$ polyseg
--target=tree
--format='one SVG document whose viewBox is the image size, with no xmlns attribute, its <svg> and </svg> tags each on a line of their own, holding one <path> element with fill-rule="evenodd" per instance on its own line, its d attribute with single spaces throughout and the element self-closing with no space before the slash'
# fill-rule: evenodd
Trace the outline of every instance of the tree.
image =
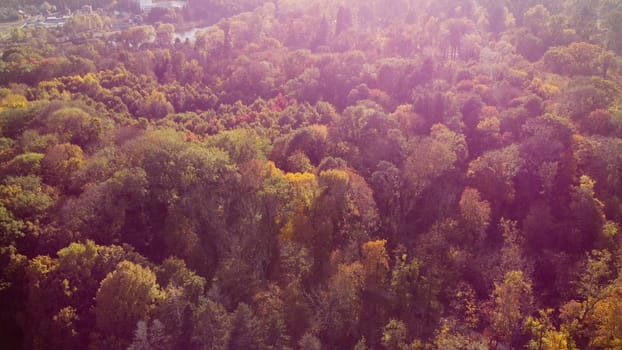
<svg viewBox="0 0 622 350">
<path fill-rule="evenodd" d="M 205 279 L 198 276 L 187 268 L 183 260 L 168 257 L 156 271 L 157 278 L 160 285 L 166 286 L 163 291 L 157 307 L 154 311 L 155 316 L 166 330 L 166 334 L 170 339 L 170 345 L 175 348 L 188 348 L 192 342 L 192 336 L 194 320 L 192 313 L 192 309 L 199 305 L 204 294 Z"/>
<path fill-rule="evenodd" d="M 489 349 L 489 344 L 479 337 L 479 339 L 460 332 L 459 326 L 448 320 L 444 320 L 434 339 L 434 344 L 437 349 L 458 350 L 464 349 L 475 350 L 482 350 Z"/>
<path fill-rule="evenodd" d="M 168 345 L 168 340 L 166 335 L 164 326 L 158 319 L 154 319 L 150 326 L 144 320 L 138 321 L 133 340 L 127 350 L 166 350 L 171 348 Z"/>
<path fill-rule="evenodd" d="M 336 35 L 338 35 L 342 32 L 348 29 L 352 26 L 353 19 L 352 18 L 352 14 L 351 10 L 347 7 L 344 6 L 340 6 L 338 10 L 337 17 L 336 22 L 337 20 L 336 29 Z"/>
<path fill-rule="evenodd" d="M 408 346 L 406 340 L 407 332 L 406 325 L 401 320 L 391 319 L 384 329 L 381 342 L 383 346 L 386 350 L 407 350 Z"/>
<path fill-rule="evenodd" d="M 322 344 L 320 340 L 314 335 L 310 333 L 305 333 L 301 338 L 298 344 L 300 348 L 300 350 L 321 350 L 322 348 Z"/>
<path fill-rule="evenodd" d="M 100 118 L 93 117 L 83 110 L 79 108 L 63 108 L 52 113 L 48 119 L 48 126 L 59 135 L 60 142 L 68 142 L 84 148 L 100 141 L 101 135 L 105 130 L 106 126 Z"/>
<path fill-rule="evenodd" d="M 231 350 L 259 350 L 264 348 L 264 329 L 263 329 L 259 319 L 255 316 L 253 310 L 247 305 L 241 302 L 238 306 L 232 316 L 231 323 L 231 331 L 228 349 Z"/>
<path fill-rule="evenodd" d="M 318 165 L 320 161 L 324 158 L 327 147 L 327 140 L 328 132 L 326 126 L 322 125 L 312 125 L 310 126 L 296 130 L 287 144 L 286 151 L 285 150 L 286 155 L 290 155 L 298 151 L 303 152 L 309 159 L 313 165 Z"/>
<path fill-rule="evenodd" d="M 256 313 L 262 324 L 265 331 L 266 346 L 270 348 L 276 348 L 285 350 L 290 349 L 289 344 L 291 339 L 287 331 L 287 327 L 285 315 L 290 310 L 286 311 L 281 289 L 275 285 L 271 285 L 267 291 L 258 293 L 253 297 Z"/>
<path fill-rule="evenodd" d="M 467 157 L 466 144 L 464 135 L 453 132 L 445 126 L 441 124 L 437 124 L 432 127 L 430 136 L 420 139 L 412 149 L 405 161 L 403 171 L 408 191 L 414 199 L 418 198 L 436 179 L 447 173 L 455 169 L 456 163 Z"/>
<path fill-rule="evenodd" d="M 572 200 L 570 206 L 575 220 L 573 229 L 569 241 L 569 248 L 573 251 L 582 251 L 589 250 L 597 241 L 601 234 L 606 221 L 605 216 L 603 211 L 604 205 L 595 195 L 594 191 L 595 181 L 583 174 L 580 179 L 580 185 L 573 187 Z"/>
<path fill-rule="evenodd" d="M 362 254 L 361 252 L 362 258 L 361 262 L 363 266 L 365 278 L 365 283 L 367 288 L 383 288 L 386 284 L 389 271 L 389 258 L 385 246 L 387 242 L 386 240 L 378 240 L 376 241 L 370 241 L 363 244 L 361 248 Z"/>
<path fill-rule="evenodd" d="M 148 319 L 156 301 L 160 296 L 160 291 L 156 281 L 156 276 L 150 269 L 128 261 L 121 261 L 115 270 L 109 273 L 102 281 L 95 297 L 95 310 L 97 329 L 104 337 L 109 339 L 120 349 L 128 346 L 133 336 L 132 332 L 138 321 Z"/>
<path fill-rule="evenodd" d="M 201 349 L 224 350 L 228 349 L 231 335 L 231 317 L 224 307 L 219 303 L 209 300 L 204 300 L 199 306 L 196 312 L 196 319 L 192 339 L 192 343 Z"/>
<path fill-rule="evenodd" d="M 383 227 L 389 233 L 391 237 L 399 232 L 400 222 L 402 218 L 401 190 L 402 186 L 402 173 L 395 165 L 386 161 L 381 161 L 377 166 L 377 170 L 372 173 L 370 183 L 373 189 L 374 198 L 378 208 Z"/>
<path fill-rule="evenodd" d="M 49 148 L 41 162 L 43 179 L 49 184 L 57 186 L 64 190 L 68 189 L 74 174 L 84 165 L 85 156 L 80 146 L 68 143 L 64 143 Z"/>
<path fill-rule="evenodd" d="M 604 23 L 606 30 L 606 43 L 608 48 L 614 51 L 618 54 L 622 54 L 622 39 L 615 33 L 619 33 L 622 28 L 622 21 L 619 19 L 622 18 L 622 9 L 618 9 L 607 13 Z"/>
<path fill-rule="evenodd" d="M 137 49 L 143 43 L 151 41 L 155 35 L 155 31 L 153 27 L 146 25 L 138 26 L 125 30 L 121 33 L 121 37 L 124 42 L 130 47 Z"/>
<path fill-rule="evenodd" d="M 364 283 L 363 267 L 360 263 L 356 262 L 348 265 L 344 264 L 340 264 L 336 273 L 330 278 L 327 289 L 323 291 L 320 297 L 320 302 L 317 314 L 322 339 L 326 339 L 329 346 L 352 346 L 358 337 L 356 331 L 362 309 L 361 291 Z"/>
<path fill-rule="evenodd" d="M 461 43 L 463 36 L 468 33 L 474 29 L 474 23 L 470 20 L 466 18 L 451 18 L 444 22 L 444 28 L 448 33 L 448 38 L 450 50 L 448 55 L 451 60 L 454 60 L 460 57 L 460 53 Z"/>
<path fill-rule="evenodd" d="M 167 23 L 162 23 L 157 26 L 155 33 L 155 40 L 157 44 L 161 47 L 168 47 L 172 44 L 175 32 L 175 28 L 173 24 Z"/>
<path fill-rule="evenodd" d="M 0 205 L 9 210 L 5 215 L 7 225 L 16 229 L 21 225 L 17 224 L 10 224 L 12 216 L 15 219 L 28 220 L 31 225 L 41 218 L 54 202 L 48 187 L 44 185 L 39 177 L 31 175 L 28 176 L 19 177 L 7 176 L 0 184 Z"/>
<path fill-rule="evenodd" d="M 615 100 L 619 93 L 619 88 L 611 81 L 595 76 L 588 79 L 584 77 L 576 78 L 568 89 L 564 94 L 564 98 L 562 101 L 562 110 L 575 120 L 580 121 L 588 117 L 591 112 L 600 109 L 608 109 Z"/>
<path fill-rule="evenodd" d="M 187 302 L 193 304 L 197 304 L 204 293 L 204 289 L 206 284 L 206 280 L 189 269 L 184 261 L 175 257 L 168 257 L 161 265 L 157 267 L 155 271 L 160 286 L 172 286 L 179 288 L 183 291 L 183 295 Z"/>
<path fill-rule="evenodd" d="M 525 320 L 525 327 L 531 334 L 531 339 L 528 344 L 528 349 L 539 350 L 569 350 L 575 348 L 568 332 L 563 326 L 561 330 L 557 330 L 553 324 L 551 317 L 553 311 L 552 309 L 538 310 L 538 317 L 530 316 Z"/>
<path fill-rule="evenodd" d="M 510 271 L 521 271 L 525 273 L 532 271 L 530 263 L 524 256 L 524 238 L 518 227 L 518 222 L 504 218 L 499 219 L 499 230 L 503 238 L 503 244 L 501 250 L 499 266 L 499 275 L 495 277 L 500 279 Z"/>
<path fill-rule="evenodd" d="M 28 152 L 16 156 L 7 164 L 5 169 L 5 173 L 11 175 L 23 176 L 30 175 L 40 175 L 41 165 L 41 161 L 44 157 L 44 154 L 40 153 Z"/>
<path fill-rule="evenodd" d="M 20 220 L 16 220 L 12 213 L 8 210 L 2 205 L 0 205 L 0 245 L 4 246 L 8 246 L 15 245 L 17 239 L 22 237 L 25 235 L 23 231 L 25 227 L 25 223 Z"/>
<path fill-rule="evenodd" d="M 533 303 L 533 299 L 531 285 L 520 270 L 508 271 L 502 283 L 495 283 L 495 288 L 492 296 L 494 305 L 490 315 L 491 324 L 497 335 L 505 344 L 512 345 L 516 343 L 522 333 L 522 326 L 526 318 L 532 313 Z"/>
<path fill-rule="evenodd" d="M 472 181 L 474 186 L 483 194 L 484 198 L 488 199 L 493 203 L 493 207 L 497 207 L 501 203 L 511 203 L 514 199 L 515 194 L 514 179 L 523 165 L 524 160 L 520 157 L 518 145 L 511 145 L 501 149 L 488 151 L 470 163 L 467 174 Z"/>
<path fill-rule="evenodd" d="M 479 191 L 475 189 L 467 187 L 463 192 L 459 203 L 461 216 L 467 231 L 471 236 L 468 237 L 468 243 L 482 242 L 485 238 L 485 234 L 490 223 L 490 215 L 491 211 L 489 202 L 481 199 Z"/>
<path fill-rule="evenodd" d="M 354 350 L 370 350 L 370 349 L 367 344 L 365 337 L 362 337 L 356 344 L 353 349 Z"/>
<path fill-rule="evenodd" d="M 590 344 L 591 347 L 599 348 L 614 349 L 622 345 L 622 330 L 619 328 L 622 323 L 622 278 L 619 277 L 610 285 L 605 289 L 604 297 L 595 304 L 593 312 L 588 322 L 593 324 L 596 328 L 591 337 Z"/>
<path fill-rule="evenodd" d="M 153 90 L 149 96 L 145 100 L 139 110 L 140 116 L 148 118 L 156 119 L 160 119 L 164 117 L 169 114 L 174 112 L 174 109 L 172 105 L 167 99 L 165 95 L 161 91 Z"/>
</svg>

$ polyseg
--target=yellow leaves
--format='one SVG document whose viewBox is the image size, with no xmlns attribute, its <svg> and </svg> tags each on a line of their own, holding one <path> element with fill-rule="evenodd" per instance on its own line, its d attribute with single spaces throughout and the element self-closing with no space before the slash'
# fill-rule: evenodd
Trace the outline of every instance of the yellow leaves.
<svg viewBox="0 0 622 350">
<path fill-rule="evenodd" d="M 362 288 L 365 274 L 363 265 L 359 262 L 355 262 L 350 264 L 339 264 L 337 273 L 332 277 L 330 283 L 332 287 L 357 290 Z"/>
<path fill-rule="evenodd" d="M 496 134 L 500 132 L 500 122 L 498 118 L 493 116 L 494 117 L 489 117 L 482 120 L 478 123 L 477 128 L 478 130 L 487 134 Z"/>
<path fill-rule="evenodd" d="M 77 289 L 74 285 L 74 287 L 71 287 L 69 280 L 66 278 L 61 281 L 61 283 L 62 289 L 64 294 L 68 297 L 70 297 L 74 294 L 73 293 L 77 291 Z"/>
<path fill-rule="evenodd" d="M 8 203 L 10 198 L 14 198 L 20 193 L 23 191 L 22 187 L 18 184 L 7 184 L 9 185 L 4 185 L 0 186 L 0 204 L 5 205 Z"/>
<path fill-rule="evenodd" d="M 62 308 L 57 314 L 53 316 L 53 321 L 68 324 L 78 319 L 77 313 L 76 309 L 70 306 L 69 306 Z"/>
<path fill-rule="evenodd" d="M 570 335 L 566 326 L 567 325 L 562 325 L 559 330 L 554 326 L 550 316 L 553 314 L 553 309 L 547 309 L 545 310 L 539 310 L 538 317 L 529 316 L 525 322 L 525 329 L 531 333 L 532 337 L 528 345 L 528 349 L 539 350 L 570 350 Z"/>
<path fill-rule="evenodd" d="M 539 95 L 544 98 L 551 99 L 557 96 L 561 93 L 561 89 L 558 83 L 554 82 L 551 77 L 542 78 L 538 77 L 534 77 L 529 87 L 529 88 L 535 91 Z"/>
<path fill-rule="evenodd" d="M 286 173 L 284 177 L 294 188 L 294 195 L 291 201 L 293 212 L 287 217 L 283 219 L 286 221 L 280 232 L 281 239 L 292 239 L 298 230 L 307 226 L 309 218 L 307 213 L 313 203 L 319 192 L 319 188 L 317 179 L 315 175 L 311 173 Z M 284 176 L 275 166 L 273 172 L 279 176 Z M 281 218 L 276 218 L 280 220 Z"/>
<path fill-rule="evenodd" d="M 306 172 L 304 173 L 288 173 L 284 176 L 288 181 L 294 185 L 296 200 L 297 201 L 302 204 L 306 207 L 310 207 L 318 191 L 318 184 L 317 179 L 315 175 L 311 173 Z"/>
<path fill-rule="evenodd" d="M 29 275 L 34 274 L 41 276 L 45 275 L 55 270 L 58 266 L 57 262 L 49 256 L 37 256 L 29 261 L 28 268 L 27 270 Z M 34 280 L 31 276 L 30 279 L 34 281 Z"/>
<path fill-rule="evenodd" d="M 287 179 L 298 187 L 300 185 L 307 184 L 315 182 L 315 175 L 311 173 L 305 173 L 307 172 L 303 173 L 288 173 L 285 175 Z"/>
<path fill-rule="evenodd" d="M 69 268 L 78 267 L 84 271 L 90 271 L 92 268 L 98 255 L 99 247 L 92 240 L 88 240 L 84 243 L 74 242 L 68 246 L 58 251 L 58 260 L 61 265 Z"/>
<path fill-rule="evenodd" d="M 272 161 L 264 161 L 266 162 L 262 162 L 263 169 L 262 170 L 263 176 L 268 177 L 273 177 L 284 178 L 285 176 L 284 172 L 276 166 L 274 162 Z"/>
<path fill-rule="evenodd" d="M 619 229 L 616 223 L 612 221 L 607 221 L 603 226 L 602 232 L 605 237 L 608 238 L 612 238 L 618 234 L 619 230 Z"/>
<path fill-rule="evenodd" d="M 325 140 L 327 139 L 328 133 L 328 129 L 326 125 L 318 124 L 313 124 L 308 127 L 308 129 L 318 136 L 319 136 L 320 139 Z"/>
<path fill-rule="evenodd" d="M 593 196 L 594 194 L 594 189 L 595 181 L 588 176 L 583 174 L 580 178 L 580 189 L 585 192 L 585 193 Z"/>
<path fill-rule="evenodd" d="M 550 330 L 552 331 L 547 332 L 543 339 L 543 344 L 542 350 L 570 350 L 568 339 L 569 335 L 565 332 L 561 331 Z"/>
<path fill-rule="evenodd" d="M 71 306 L 66 306 L 59 310 L 52 318 L 53 323 L 61 329 L 69 331 L 69 335 L 74 336 L 78 334 L 75 324 L 79 319 L 77 309 Z"/>
<path fill-rule="evenodd" d="M 589 320 L 596 328 L 593 334 L 590 345 L 595 348 L 620 349 L 622 346 L 622 319 L 622 278 L 619 278 L 608 288 L 606 296 L 595 304 L 593 312 L 590 316 Z"/>
<path fill-rule="evenodd" d="M 533 304 L 531 284 L 526 280 L 522 271 L 518 270 L 514 270 L 507 273 L 503 282 L 499 284 L 495 283 L 494 299 L 495 307 L 492 313 L 492 325 L 498 335 L 508 343 L 518 331 L 518 327 L 523 324 L 523 318 L 528 315 Z"/>
<path fill-rule="evenodd" d="M 280 238 L 283 240 L 290 240 L 294 237 L 295 227 L 296 226 L 293 220 L 290 219 L 284 224 L 280 232 Z"/>
<path fill-rule="evenodd" d="M 343 194 L 347 189 L 349 185 L 350 179 L 348 173 L 342 170 L 335 169 L 331 169 L 326 171 L 321 172 L 319 179 L 319 183 L 323 189 L 329 188 L 334 191 L 338 193 Z"/>
<path fill-rule="evenodd" d="M 25 97 L 21 95 L 12 94 L 8 96 L 4 98 L 3 98 L 0 104 L 2 107 L 15 108 L 23 108 L 27 107 L 27 101 Z"/>
<path fill-rule="evenodd" d="M 0 89 L 0 112 L 5 108 L 27 108 L 27 100 L 24 96 L 14 93 L 7 89 Z"/>
</svg>

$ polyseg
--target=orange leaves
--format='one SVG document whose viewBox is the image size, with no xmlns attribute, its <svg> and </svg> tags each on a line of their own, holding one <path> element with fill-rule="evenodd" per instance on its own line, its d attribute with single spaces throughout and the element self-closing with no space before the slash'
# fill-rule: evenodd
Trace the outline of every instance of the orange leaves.
<svg viewBox="0 0 622 350">
<path fill-rule="evenodd" d="M 361 249 L 363 270 L 365 275 L 366 284 L 369 286 L 380 286 L 386 283 L 389 270 L 389 258 L 385 247 L 387 242 L 386 240 L 368 241 L 362 245 Z"/>
</svg>

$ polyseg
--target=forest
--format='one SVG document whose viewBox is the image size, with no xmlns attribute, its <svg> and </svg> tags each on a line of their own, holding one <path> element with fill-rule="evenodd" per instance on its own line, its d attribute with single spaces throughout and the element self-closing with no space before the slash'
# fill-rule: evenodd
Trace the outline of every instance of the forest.
<svg viewBox="0 0 622 350">
<path fill-rule="evenodd" d="M 155 9 L 133 25 L 118 26 L 122 18 L 141 16 L 138 4 L 131 0 L 3 0 L 0 19 L 18 20 L 31 11 L 74 10 L 62 26 L 0 26 L 0 349 L 175 350 L 349 350 L 622 349 L 622 0 L 188 0 L 183 9 Z M 200 22 L 191 38 L 179 38 L 179 31 Z M 76 12 L 86 4 L 98 11 Z"/>
</svg>

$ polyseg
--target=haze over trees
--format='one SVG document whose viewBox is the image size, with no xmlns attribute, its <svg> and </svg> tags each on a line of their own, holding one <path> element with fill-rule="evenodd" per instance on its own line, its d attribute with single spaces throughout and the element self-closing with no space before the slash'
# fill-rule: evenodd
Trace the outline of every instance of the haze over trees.
<svg viewBox="0 0 622 350">
<path fill-rule="evenodd" d="M 72 15 L 62 27 L 0 26 L 0 344 L 8 349 L 497 349 L 619 349 L 622 345 L 622 26 L 622 1 L 612 0 L 384 0 L 236 1 L 190 0 L 184 9 L 159 9 L 145 15 L 141 24 L 126 26 L 139 9 L 133 1 L 28 1 L 7 1 L 0 20 L 27 11 L 77 9 L 87 4 L 100 11 Z M 203 26 L 186 40 L 178 33 L 195 25 Z"/>
</svg>

